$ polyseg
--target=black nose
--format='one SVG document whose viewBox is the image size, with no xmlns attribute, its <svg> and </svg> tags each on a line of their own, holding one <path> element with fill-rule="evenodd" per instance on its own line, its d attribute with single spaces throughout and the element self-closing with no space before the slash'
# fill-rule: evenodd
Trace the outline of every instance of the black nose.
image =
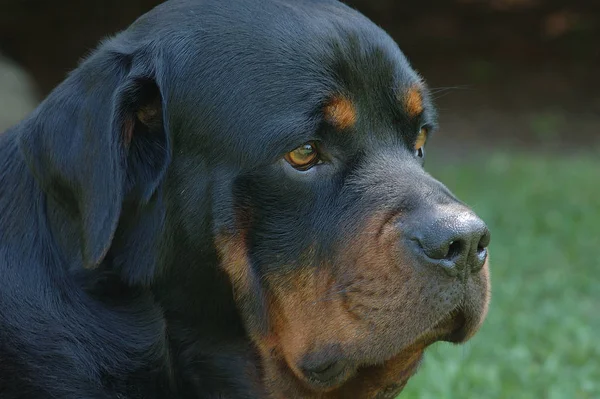
<svg viewBox="0 0 600 399">
<path fill-rule="evenodd" d="M 483 266 L 487 257 L 487 250 L 490 240 L 490 233 L 485 223 L 472 212 L 465 209 L 446 211 L 440 214 L 435 212 L 428 214 L 419 222 L 413 220 L 412 227 L 404 233 L 413 243 L 412 247 L 416 254 L 427 262 L 440 267 L 452 276 L 456 276 L 462 271 L 466 269 L 474 273 L 479 271 Z"/>
</svg>

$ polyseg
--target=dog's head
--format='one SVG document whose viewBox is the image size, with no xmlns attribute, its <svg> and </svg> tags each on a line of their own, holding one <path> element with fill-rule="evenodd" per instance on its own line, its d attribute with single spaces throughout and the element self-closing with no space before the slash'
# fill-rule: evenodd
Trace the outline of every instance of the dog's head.
<svg viewBox="0 0 600 399">
<path fill-rule="evenodd" d="M 193 261 L 215 252 L 219 269 L 228 276 L 245 330 L 260 354 L 265 385 L 274 398 L 393 398 L 416 369 L 426 346 L 438 340 L 464 342 L 476 332 L 485 315 L 490 294 L 486 250 L 490 236 L 484 223 L 446 188 L 423 170 L 426 142 L 436 127 L 435 113 L 427 88 L 390 37 L 360 14 L 335 1 L 180 1 L 168 2 L 142 18 L 127 31 L 105 44 L 54 94 L 70 112 L 37 119 L 72 127 L 74 133 L 44 135 L 33 132 L 23 138 L 22 146 L 43 186 L 67 209 L 72 209 L 80 221 L 72 236 L 81 237 L 80 248 L 71 254 L 93 268 L 109 255 L 111 267 L 124 269 L 131 283 L 148 283 L 155 272 L 157 258 L 166 241 L 186 241 L 186 253 L 178 254 L 188 267 L 205 268 L 216 266 Z M 60 96 L 74 87 L 84 96 L 83 103 Z"/>
</svg>

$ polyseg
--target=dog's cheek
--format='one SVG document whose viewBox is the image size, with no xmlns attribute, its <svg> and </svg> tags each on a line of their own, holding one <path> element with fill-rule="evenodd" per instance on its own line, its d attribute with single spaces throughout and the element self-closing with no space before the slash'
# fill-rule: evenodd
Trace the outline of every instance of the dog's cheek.
<svg viewBox="0 0 600 399">
<path fill-rule="evenodd" d="M 403 329 L 407 328 L 407 322 L 411 319 L 411 326 L 420 320 L 414 320 L 414 312 L 419 307 L 420 293 L 424 288 L 424 283 L 421 277 L 416 273 L 412 264 L 398 249 L 399 233 L 391 223 L 386 223 L 387 217 L 380 215 L 375 215 L 364 224 L 356 238 L 339 251 L 342 255 L 338 262 L 351 277 L 349 283 L 344 285 L 349 309 L 355 317 L 369 323 L 371 332 L 369 347 L 382 347 L 387 346 L 386 340 L 394 340 L 393 335 L 404 334 Z M 410 331 L 405 332 L 410 336 Z"/>
<path fill-rule="evenodd" d="M 266 335 L 268 330 L 267 308 L 266 307 L 265 297 L 259 279 L 253 271 L 249 259 L 245 239 L 245 231 L 230 234 L 226 233 L 218 235 L 215 240 L 215 244 L 219 258 L 221 268 L 228 276 L 232 287 L 234 299 L 249 335 L 252 337 L 261 337 Z"/>
<path fill-rule="evenodd" d="M 269 276 L 269 314 L 272 321 L 272 328 L 270 332 L 273 337 L 272 342 L 276 343 L 288 364 L 296 373 L 300 374 L 296 367 L 302 356 L 321 347 L 329 345 L 350 346 L 365 339 L 368 334 L 368 327 L 353 317 L 343 296 L 339 295 L 340 287 L 336 282 L 333 274 L 325 267 L 305 267 L 281 276 Z"/>
<path fill-rule="evenodd" d="M 327 268 L 306 266 L 284 274 L 267 276 L 267 293 L 270 325 L 269 334 L 254 341 L 260 351 L 263 362 L 264 380 L 273 398 L 300 398 L 313 399 L 318 396 L 324 399 L 342 398 L 338 390 L 317 393 L 305 383 L 299 366 L 304 356 L 329 346 L 346 347 L 365 340 L 369 333 L 367 326 L 354 319 L 347 310 L 345 303 L 335 293 L 336 289 L 334 277 Z"/>
<path fill-rule="evenodd" d="M 413 274 L 412 267 L 397 257 L 395 241 L 398 235 L 391 229 L 384 228 L 383 235 L 375 234 L 381 231 L 382 222 L 378 217 L 362 229 L 357 240 L 338 250 L 342 255 L 336 259 L 336 263 L 302 267 L 282 275 L 271 275 L 266 277 L 270 328 L 269 336 L 264 338 L 260 345 L 273 373 L 279 373 L 282 377 L 292 371 L 299 381 L 303 378 L 297 366 L 304 355 L 331 345 L 337 345 L 345 356 L 379 360 L 389 358 L 390 352 L 385 349 L 392 346 L 399 329 L 405 328 L 413 308 L 417 306 L 415 296 L 410 292 L 418 292 L 421 287 L 420 282 Z M 404 354 L 384 366 L 369 372 L 369 384 L 350 384 L 356 391 L 361 386 L 369 386 L 374 390 L 386 386 L 396 385 L 407 366 Z M 335 390 L 343 396 L 345 391 Z"/>
</svg>

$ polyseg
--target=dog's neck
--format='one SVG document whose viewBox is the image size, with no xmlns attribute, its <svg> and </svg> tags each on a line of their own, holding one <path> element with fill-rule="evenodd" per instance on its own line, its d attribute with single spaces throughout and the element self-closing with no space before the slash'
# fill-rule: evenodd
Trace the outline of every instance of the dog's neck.
<svg viewBox="0 0 600 399">
<path fill-rule="evenodd" d="M 82 257 L 77 216 L 58 199 L 42 190 L 29 170 L 17 144 L 17 130 L 5 133 L 0 139 L 0 155 L 3 171 L 1 185 L 12 190 L 0 192 L 0 210 L 11 209 L 11 212 L 2 212 L 2 226 L 11 226 L 1 232 L 0 253 L 5 250 L 12 252 L 19 249 L 19 231 L 36 231 L 36 243 L 23 259 L 29 259 L 29 276 L 40 273 L 71 278 L 87 295 L 108 304 L 103 311 L 110 312 L 113 306 L 134 301 L 140 312 L 146 314 L 162 314 L 163 321 L 156 323 L 155 341 L 146 343 L 156 348 L 156 353 L 141 354 L 135 361 L 152 362 L 150 369 L 134 369 L 123 367 L 120 378 L 124 381 L 147 378 L 162 382 L 151 397 L 168 397 L 174 392 L 184 397 L 196 397 L 195 392 L 229 393 L 229 397 L 267 397 L 261 391 L 259 362 L 254 349 L 247 337 L 236 309 L 228 279 L 219 269 L 215 250 L 198 252 L 198 244 L 205 248 L 212 247 L 203 243 L 191 243 L 174 228 L 167 225 L 155 246 L 170 249 L 154 252 L 152 268 L 154 274 L 150 280 L 144 277 L 136 281 L 140 274 L 134 269 L 132 278 L 121 264 L 115 271 L 112 267 L 120 247 L 126 243 L 129 229 L 135 229 L 141 216 L 147 216 L 144 209 L 131 210 L 125 205 L 123 219 L 115 236 L 115 251 L 109 251 L 107 257 L 96 270 L 85 270 Z M 126 352 L 130 337 L 123 336 L 120 342 L 105 343 Z M 214 387 L 206 387 L 207 381 L 218 382 Z M 81 295 L 81 293 L 65 292 L 60 295 Z M 23 213 L 34 214 L 34 217 L 23 217 Z M 155 199 L 148 207 L 158 206 Z M 132 322 L 131 334 L 137 334 Z"/>
<path fill-rule="evenodd" d="M 261 380 L 259 362 L 255 351 L 245 332 L 234 303 L 229 281 L 218 269 L 216 255 L 211 251 L 201 253 L 196 257 L 187 257 L 186 254 L 194 253 L 189 243 L 175 232 L 171 233 L 177 244 L 169 245 L 170 253 L 161 255 L 161 264 L 156 267 L 159 271 L 152 287 L 153 296 L 162 309 L 167 327 L 167 344 L 172 355 L 170 361 L 183 391 L 202 393 L 213 391 L 231 398 L 245 397 L 252 398 L 262 398 L 266 397 L 261 388 Z M 212 387 L 205 384 L 217 384 Z"/>
<path fill-rule="evenodd" d="M 111 249 L 103 267 L 118 271 L 121 282 L 125 282 L 128 288 L 134 290 L 139 288 L 150 293 L 154 302 L 162 311 L 165 327 L 164 345 L 166 349 L 164 361 L 172 375 L 178 394 L 191 396 L 212 391 L 228 397 L 265 398 L 266 394 L 262 390 L 260 364 L 257 353 L 246 333 L 235 304 L 229 278 L 219 269 L 218 258 L 210 236 L 205 237 L 205 242 L 192 241 L 180 229 L 181 224 L 174 221 L 175 215 L 169 215 L 169 197 L 161 190 L 147 209 L 130 210 L 125 204 L 122 218 Z M 114 265 L 114 261 L 129 236 L 139 223 L 139 217 L 149 217 L 148 213 L 162 206 L 166 208 L 166 222 L 155 244 L 157 248 L 150 259 L 144 256 L 145 249 L 133 251 L 139 259 L 127 257 L 127 264 Z M 150 280 L 145 276 L 139 281 L 131 277 L 140 276 L 139 271 L 134 268 L 144 263 L 154 272 Z"/>
</svg>

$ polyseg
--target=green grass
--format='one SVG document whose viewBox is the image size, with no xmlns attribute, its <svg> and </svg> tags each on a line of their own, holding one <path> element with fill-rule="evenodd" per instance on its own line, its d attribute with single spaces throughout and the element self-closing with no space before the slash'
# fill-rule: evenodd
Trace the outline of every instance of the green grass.
<svg viewBox="0 0 600 399">
<path fill-rule="evenodd" d="M 439 399 L 454 398 L 552 398 L 600 398 L 600 155 L 563 157 L 562 156 L 496 155 L 482 162 L 464 161 L 451 167 L 440 164 L 428 165 L 427 169 L 476 210 L 487 222 L 492 232 L 491 257 L 492 285 L 492 300 L 488 317 L 480 332 L 463 347 L 440 342 L 429 349 L 419 373 L 411 379 L 401 398 Z"/>
</svg>

